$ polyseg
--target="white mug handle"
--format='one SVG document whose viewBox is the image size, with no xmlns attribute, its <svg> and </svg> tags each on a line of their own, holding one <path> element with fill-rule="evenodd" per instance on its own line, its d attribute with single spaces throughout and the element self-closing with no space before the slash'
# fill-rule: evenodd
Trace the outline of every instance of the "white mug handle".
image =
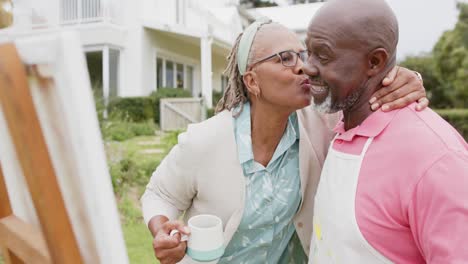
<svg viewBox="0 0 468 264">
<path fill-rule="evenodd" d="M 179 230 L 175 229 L 173 229 L 170 233 L 170 234 L 168 235 L 173 236 L 178 233 L 180 233 Z M 181 242 L 188 241 L 188 236 L 186 235 L 182 235 L 181 238 L 180 242 L 181 240 Z"/>
</svg>

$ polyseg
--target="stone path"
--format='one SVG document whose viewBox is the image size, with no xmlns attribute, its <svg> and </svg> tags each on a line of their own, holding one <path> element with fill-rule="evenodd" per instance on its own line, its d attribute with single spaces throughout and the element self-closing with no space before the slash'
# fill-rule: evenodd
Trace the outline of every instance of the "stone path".
<svg viewBox="0 0 468 264">
<path fill-rule="evenodd" d="M 155 133 L 155 137 L 151 140 L 141 141 L 136 143 L 140 146 L 151 146 L 150 148 L 146 148 L 139 151 L 139 153 L 144 154 L 161 154 L 165 153 L 165 149 L 163 147 L 159 147 L 162 143 L 163 145 L 162 138 L 166 135 L 162 132 L 158 131 Z"/>
</svg>

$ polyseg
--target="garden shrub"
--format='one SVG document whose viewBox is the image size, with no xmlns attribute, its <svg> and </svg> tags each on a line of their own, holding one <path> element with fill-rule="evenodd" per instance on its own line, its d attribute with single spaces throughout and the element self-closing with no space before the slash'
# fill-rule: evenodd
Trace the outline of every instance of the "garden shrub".
<svg viewBox="0 0 468 264">
<path fill-rule="evenodd" d="M 207 111 L 207 118 L 209 118 L 213 117 L 215 112 L 215 108 L 209 108 L 205 111 Z"/>
<path fill-rule="evenodd" d="M 127 189 L 139 176 L 139 169 L 136 164 L 131 158 L 128 157 L 123 159 L 119 162 L 111 165 L 110 167 L 110 171 L 113 188 L 115 193 L 119 195 L 123 194 Z"/>
<path fill-rule="evenodd" d="M 107 140 L 118 141 L 123 141 L 131 138 L 136 136 L 136 134 L 132 130 L 128 122 L 118 121 L 111 121 L 107 122 L 104 122 L 102 126 L 102 134 L 103 138 Z"/>
<path fill-rule="evenodd" d="M 222 97 L 223 96 L 223 92 L 213 91 L 212 94 L 212 103 L 214 108 L 215 108 Z"/>
<path fill-rule="evenodd" d="M 153 118 L 153 112 L 154 102 L 151 97 L 126 97 L 124 98 L 115 98 L 109 102 L 108 109 L 110 119 L 117 119 L 129 121 L 138 122 L 145 121 Z"/>
<path fill-rule="evenodd" d="M 149 121 L 137 123 L 129 123 L 130 128 L 136 136 L 150 136 L 155 134 L 156 127 L 152 120 Z"/>
</svg>

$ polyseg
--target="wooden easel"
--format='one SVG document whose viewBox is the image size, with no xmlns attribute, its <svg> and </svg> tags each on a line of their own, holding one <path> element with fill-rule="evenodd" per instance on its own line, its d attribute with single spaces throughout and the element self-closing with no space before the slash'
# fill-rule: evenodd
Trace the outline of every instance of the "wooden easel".
<svg viewBox="0 0 468 264">
<path fill-rule="evenodd" d="M 0 45 L 0 107 L 2 108 L 22 171 L 34 204 L 35 210 L 40 222 L 41 230 L 15 216 L 11 205 L 0 162 L 0 244 L 6 263 L 83 263 L 83 259 L 80 253 L 76 237 L 73 232 L 72 227 L 57 180 L 56 176 L 29 88 L 26 70 L 13 43 Z"/>
</svg>

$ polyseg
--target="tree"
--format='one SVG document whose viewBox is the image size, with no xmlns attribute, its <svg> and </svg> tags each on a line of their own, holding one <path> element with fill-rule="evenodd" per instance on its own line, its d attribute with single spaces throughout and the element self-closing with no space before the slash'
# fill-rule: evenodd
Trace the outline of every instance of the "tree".
<svg viewBox="0 0 468 264">
<path fill-rule="evenodd" d="M 458 21 L 454 29 L 444 33 L 435 46 L 433 52 L 435 63 L 435 71 L 441 81 L 447 90 L 445 92 L 451 99 L 453 106 L 461 108 L 468 108 L 468 91 L 467 87 L 468 81 L 468 4 L 459 2 L 457 6 L 460 12 Z"/>
<path fill-rule="evenodd" d="M 431 53 L 426 55 L 407 57 L 400 65 L 409 69 L 414 70 L 418 72 L 423 76 L 424 82 L 424 86 L 427 92 L 428 97 L 431 102 L 431 106 L 435 108 L 448 108 L 453 105 L 451 97 L 445 92 L 450 89 L 446 87 L 446 85 L 440 79 L 436 73 L 436 64 L 434 58 Z"/>
</svg>

